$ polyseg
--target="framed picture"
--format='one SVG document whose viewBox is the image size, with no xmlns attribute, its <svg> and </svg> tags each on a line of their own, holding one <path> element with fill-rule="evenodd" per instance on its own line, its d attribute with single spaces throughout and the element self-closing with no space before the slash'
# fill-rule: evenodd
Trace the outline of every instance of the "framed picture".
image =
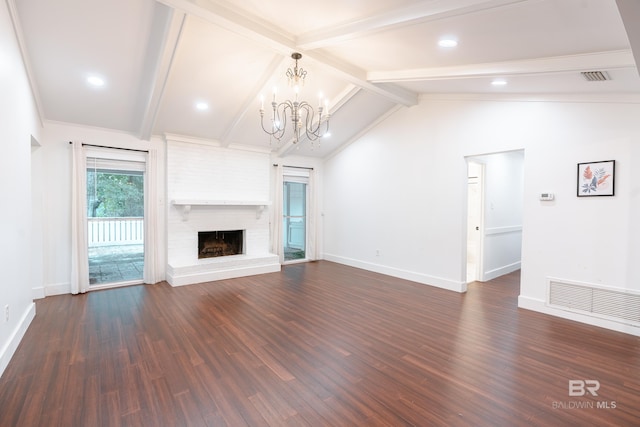
<svg viewBox="0 0 640 427">
<path fill-rule="evenodd" d="M 603 161 L 583 163 L 578 163 L 577 168 L 577 197 L 603 196 L 614 196 L 615 159 L 607 161 Z"/>
</svg>

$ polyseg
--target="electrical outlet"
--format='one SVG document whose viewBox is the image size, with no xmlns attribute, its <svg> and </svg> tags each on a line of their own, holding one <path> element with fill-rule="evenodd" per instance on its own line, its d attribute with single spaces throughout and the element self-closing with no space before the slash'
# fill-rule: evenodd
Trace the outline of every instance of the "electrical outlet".
<svg viewBox="0 0 640 427">
<path fill-rule="evenodd" d="M 9 304 L 5 305 L 4 310 L 5 318 L 5 322 L 8 322 L 9 320 Z"/>
<path fill-rule="evenodd" d="M 376 256 L 380 256 L 380 250 L 378 249 L 376 249 Z"/>
</svg>

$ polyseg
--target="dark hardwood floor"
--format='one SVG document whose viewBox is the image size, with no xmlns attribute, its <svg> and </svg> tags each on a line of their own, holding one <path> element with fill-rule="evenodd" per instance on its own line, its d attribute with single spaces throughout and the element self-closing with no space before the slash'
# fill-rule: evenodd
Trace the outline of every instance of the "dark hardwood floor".
<svg viewBox="0 0 640 427">
<path fill-rule="evenodd" d="M 0 381 L 0 426 L 456 426 L 640 426 L 640 338 L 516 308 L 520 274 L 514 273 L 484 284 L 472 284 L 464 295 L 323 261 L 285 266 L 280 273 L 173 288 L 165 283 L 100 291 L 78 296 L 63 295 L 37 301 L 37 315 Z M 577 382 L 572 392 L 586 391 L 584 396 L 569 396 L 569 380 L 598 380 L 601 386 L 594 397 Z"/>
</svg>

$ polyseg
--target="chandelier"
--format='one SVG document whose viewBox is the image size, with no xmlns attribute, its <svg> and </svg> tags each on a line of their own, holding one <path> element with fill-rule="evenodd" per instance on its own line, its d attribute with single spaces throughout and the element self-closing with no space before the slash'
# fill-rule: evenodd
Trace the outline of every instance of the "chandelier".
<svg viewBox="0 0 640 427">
<path fill-rule="evenodd" d="M 289 68 L 286 73 L 289 85 L 294 88 L 295 96 L 294 100 L 285 100 L 280 102 L 276 101 L 276 89 L 274 88 L 271 106 L 272 110 L 270 122 L 265 128 L 264 117 L 264 97 L 261 96 L 260 116 L 262 129 L 269 135 L 279 141 L 287 134 L 287 120 L 291 121 L 293 143 L 297 144 L 304 137 L 313 142 L 324 136 L 328 136 L 329 125 L 328 102 L 325 98 L 323 107 L 323 96 L 319 94 L 317 113 L 311 104 L 306 101 L 298 99 L 300 88 L 304 83 L 307 71 L 298 66 L 298 61 L 303 56 L 295 51 L 290 57 L 296 62 L 293 68 Z"/>
</svg>

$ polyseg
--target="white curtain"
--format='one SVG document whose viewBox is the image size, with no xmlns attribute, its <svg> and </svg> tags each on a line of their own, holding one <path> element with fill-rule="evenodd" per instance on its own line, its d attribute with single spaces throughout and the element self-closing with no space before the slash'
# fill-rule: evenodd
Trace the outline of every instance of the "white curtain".
<svg viewBox="0 0 640 427">
<path fill-rule="evenodd" d="M 284 262 L 282 246 L 282 224 L 283 220 L 282 205 L 283 181 L 283 165 L 277 165 L 276 167 L 274 180 L 273 199 L 271 221 L 271 250 L 273 254 L 279 255 L 281 265 Z"/>
<path fill-rule="evenodd" d="M 87 202 L 86 187 L 87 159 L 100 169 L 132 171 L 144 174 L 145 197 L 144 210 L 144 261 L 143 282 L 148 283 L 158 283 L 160 275 L 158 271 L 157 249 L 158 211 L 157 150 L 152 150 L 148 152 L 120 150 L 105 147 L 86 146 L 73 142 L 72 178 L 72 239 L 71 292 L 75 294 L 87 292 L 89 288 L 88 249 L 87 226 Z"/>
<path fill-rule="evenodd" d="M 154 148 L 147 153 L 145 178 L 144 180 L 145 190 L 144 219 L 144 261 L 143 282 L 149 284 L 153 284 L 158 282 L 157 259 L 158 250 L 157 245 L 158 216 L 157 202 L 158 198 L 157 173 L 157 152 Z"/>
<path fill-rule="evenodd" d="M 317 236 L 316 213 L 316 199 L 315 176 L 315 171 L 311 169 L 308 176 L 308 197 L 309 201 L 307 214 L 308 226 L 308 233 L 307 252 L 306 257 L 310 260 L 317 260 Z"/>
<path fill-rule="evenodd" d="M 71 232 L 72 236 L 71 249 L 71 294 L 86 293 L 89 287 L 89 279 L 87 246 L 86 194 L 86 156 L 81 142 L 72 142 L 72 195 L 71 218 Z"/>
</svg>

